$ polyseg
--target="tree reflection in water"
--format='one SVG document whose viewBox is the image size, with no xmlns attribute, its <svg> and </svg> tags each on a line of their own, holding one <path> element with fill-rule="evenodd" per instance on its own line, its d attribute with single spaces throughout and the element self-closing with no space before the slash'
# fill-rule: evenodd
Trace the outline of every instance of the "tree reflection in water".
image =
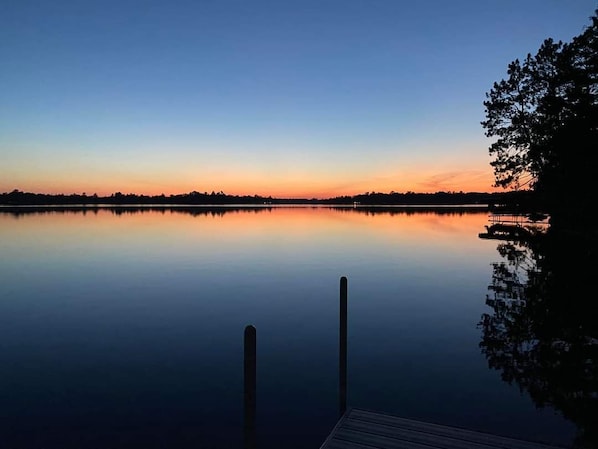
<svg viewBox="0 0 598 449">
<path fill-rule="evenodd" d="M 491 225 L 488 234 L 480 234 L 480 237 L 500 239 L 497 249 L 503 261 L 493 264 L 492 279 L 486 301 L 492 312 L 481 315 L 482 338 L 480 347 L 490 367 L 501 372 L 502 379 L 510 384 L 514 383 L 529 394 L 537 407 L 552 407 L 579 427 L 574 448 L 598 448 L 598 319 L 595 288 L 596 280 L 596 232 L 577 232 L 549 227 L 545 232 L 511 233 L 503 226 L 500 233 L 493 234 Z"/>
</svg>

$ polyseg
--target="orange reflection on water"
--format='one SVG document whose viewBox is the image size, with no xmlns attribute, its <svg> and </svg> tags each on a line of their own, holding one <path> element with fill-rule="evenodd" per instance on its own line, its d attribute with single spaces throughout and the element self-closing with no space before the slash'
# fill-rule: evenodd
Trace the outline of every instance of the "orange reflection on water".
<svg viewBox="0 0 598 449">
<path fill-rule="evenodd" d="M 471 236 L 475 239 L 487 222 L 487 213 L 483 210 L 474 213 L 445 210 L 433 211 L 414 208 L 382 210 L 369 210 L 348 208 L 336 209 L 325 207 L 279 207 L 234 209 L 225 207 L 209 208 L 185 208 L 181 207 L 153 209 L 124 207 L 111 209 L 93 209 L 75 212 L 66 210 L 60 212 L 32 213 L 15 216 L 4 213 L 0 213 L 0 234 L 17 239 L 22 238 L 33 239 L 39 242 L 51 241 L 53 247 L 72 240 L 93 241 L 143 241 L 150 245 L 152 241 L 169 241 L 173 243 L 191 239 L 218 241 L 261 241 L 265 243 L 282 242 L 290 238 L 302 240 L 311 238 L 319 240 L 328 237 L 352 239 L 356 237 L 369 239 L 428 243 L 433 240 L 451 244 L 447 239 Z"/>
</svg>

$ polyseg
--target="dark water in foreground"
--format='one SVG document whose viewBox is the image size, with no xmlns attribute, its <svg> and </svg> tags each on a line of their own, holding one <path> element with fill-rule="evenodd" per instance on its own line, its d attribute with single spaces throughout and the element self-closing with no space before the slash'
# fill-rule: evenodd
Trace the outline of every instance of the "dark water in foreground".
<svg viewBox="0 0 598 449">
<path fill-rule="evenodd" d="M 492 312 L 485 301 L 493 274 L 492 263 L 500 259 L 496 241 L 478 238 L 489 218 L 485 210 L 471 212 L 396 210 L 392 213 L 293 207 L 266 209 L 199 211 L 172 210 L 116 213 L 112 211 L 0 214 L 0 445 L 1 449 L 174 448 L 241 448 L 243 439 L 243 329 L 250 323 L 257 328 L 257 431 L 259 448 L 317 449 L 336 422 L 338 411 L 338 313 L 339 277 L 347 275 L 349 286 L 348 405 L 514 437 L 566 445 L 572 442 L 577 428 L 551 407 L 537 408 L 526 392 L 501 380 L 500 372 L 488 368 L 487 358 L 481 351 L 481 316 Z"/>
</svg>

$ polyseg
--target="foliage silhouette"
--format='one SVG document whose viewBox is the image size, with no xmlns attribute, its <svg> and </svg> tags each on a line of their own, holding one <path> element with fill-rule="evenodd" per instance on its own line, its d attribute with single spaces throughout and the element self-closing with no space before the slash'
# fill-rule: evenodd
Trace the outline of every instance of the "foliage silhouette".
<svg viewBox="0 0 598 449">
<path fill-rule="evenodd" d="M 184 194 L 151 196 L 117 192 L 109 196 L 104 196 L 80 194 L 44 194 L 20 191 L 16 189 L 10 192 L 0 193 L 0 205 L 18 206 L 23 205 L 73 205 L 91 207 L 103 205 L 129 205 L 133 206 L 178 205 L 265 205 L 288 204 L 321 204 L 352 205 L 356 203 L 363 205 L 467 205 L 475 204 L 486 205 L 513 202 L 512 198 L 516 196 L 519 202 L 521 194 L 517 192 L 496 192 L 492 193 L 476 192 L 451 192 L 419 193 L 411 192 L 401 193 L 393 192 L 387 193 L 371 192 L 350 196 L 344 196 L 322 199 L 279 198 L 265 197 L 257 195 L 228 195 L 223 192 L 201 193 L 195 191 Z"/>
<path fill-rule="evenodd" d="M 493 265 L 492 280 L 486 302 L 493 312 L 483 314 L 481 319 L 482 339 L 480 345 L 490 367 L 500 371 L 502 379 L 528 393 L 538 407 L 552 407 L 578 426 L 579 432 L 573 447 L 598 449 L 598 316 L 593 295 L 595 274 L 594 269 L 598 246 L 595 236 L 588 234 L 573 234 L 568 230 L 552 226 L 544 233 L 530 233 L 528 239 L 513 240 L 509 239 L 499 243 L 497 250 L 504 260 Z"/>
<path fill-rule="evenodd" d="M 587 205 L 593 198 L 596 188 L 593 178 L 598 158 L 596 147 L 598 140 L 598 9 L 583 32 L 567 43 L 546 39 L 534 57 L 530 54 L 522 61 L 516 59 L 508 65 L 507 78 L 495 83 L 486 96 L 485 106 L 486 120 L 481 122 L 487 137 L 497 138 L 489 147 L 497 187 L 520 189 L 525 188 L 533 190 L 536 194 L 536 200 L 551 216 L 553 220 L 564 219 L 588 220 Z"/>
</svg>

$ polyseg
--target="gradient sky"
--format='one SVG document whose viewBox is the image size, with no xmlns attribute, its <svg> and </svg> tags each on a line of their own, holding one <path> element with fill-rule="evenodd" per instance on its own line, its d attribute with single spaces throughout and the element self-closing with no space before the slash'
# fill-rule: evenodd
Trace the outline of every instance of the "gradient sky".
<svg viewBox="0 0 598 449">
<path fill-rule="evenodd" d="M 546 37 L 568 41 L 583 31 L 598 4 L 588 0 L 409 0 L 172 0 L 168 1 L 4 0 L 0 6 L 0 192 L 18 190 L 53 193 L 184 193 L 192 190 L 285 197 L 327 197 L 371 191 L 385 192 L 492 191 L 493 178 L 483 128 L 485 92 L 506 75 L 507 63 L 535 51 Z"/>
</svg>

